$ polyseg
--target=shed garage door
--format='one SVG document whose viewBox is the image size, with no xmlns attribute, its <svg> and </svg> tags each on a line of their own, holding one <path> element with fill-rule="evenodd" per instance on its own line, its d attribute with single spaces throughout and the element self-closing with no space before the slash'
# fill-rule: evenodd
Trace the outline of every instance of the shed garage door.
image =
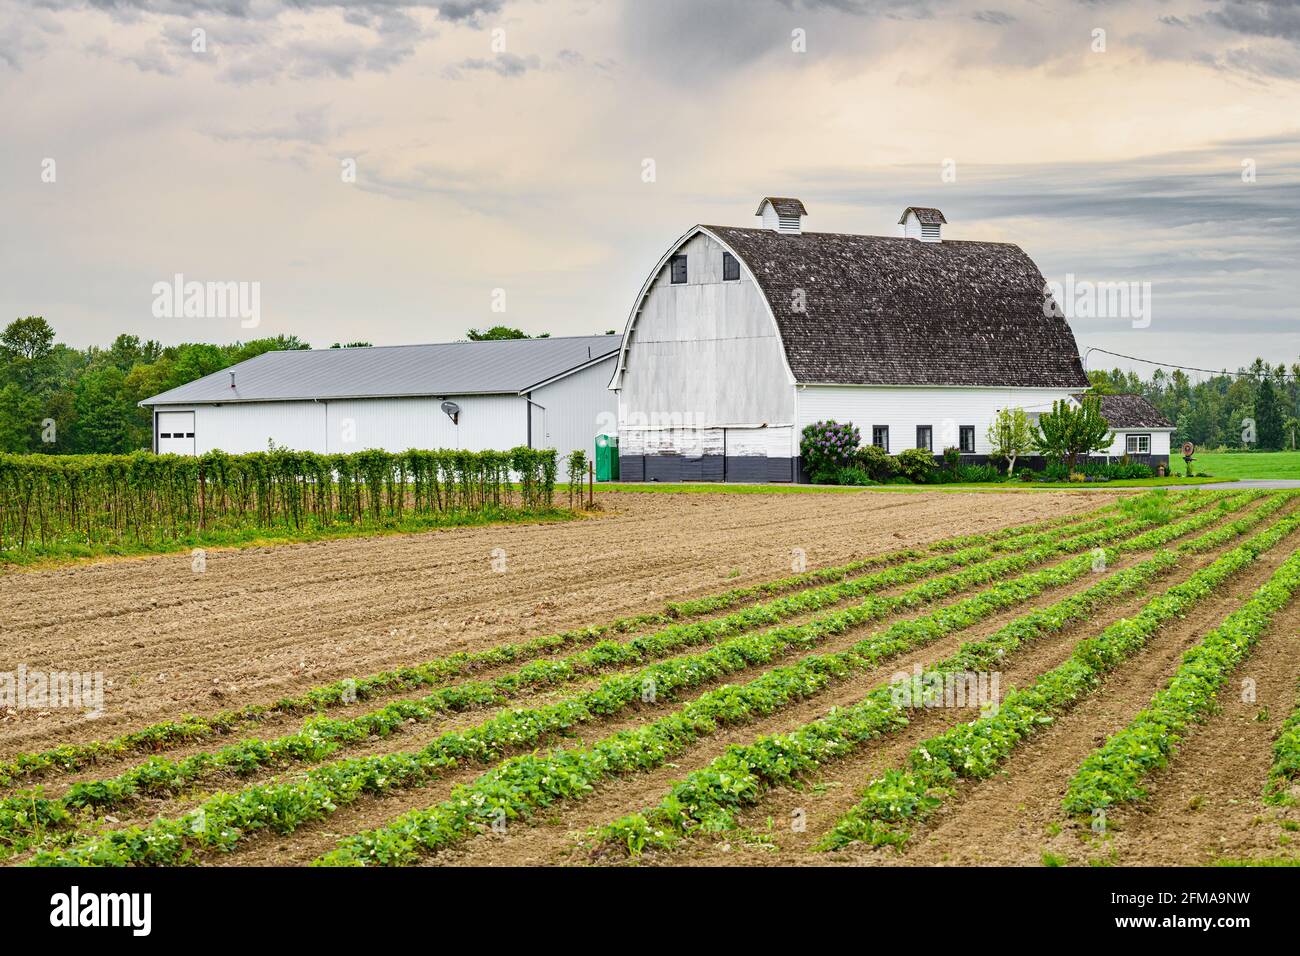
<svg viewBox="0 0 1300 956">
<path fill-rule="evenodd" d="M 176 454 L 195 455 L 195 412 L 159 412 L 157 418 L 158 446 L 158 454 Z"/>
</svg>

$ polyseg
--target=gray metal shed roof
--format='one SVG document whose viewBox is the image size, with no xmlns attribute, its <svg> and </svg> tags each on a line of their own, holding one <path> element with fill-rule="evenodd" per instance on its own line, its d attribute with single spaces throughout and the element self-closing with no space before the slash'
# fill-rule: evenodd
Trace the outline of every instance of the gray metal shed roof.
<svg viewBox="0 0 1300 956">
<path fill-rule="evenodd" d="M 268 352 L 142 401 L 144 406 L 180 404 L 486 394 L 515 394 L 617 352 L 621 339 L 619 335 L 590 336 L 358 348 Z M 235 388 L 231 388 L 231 372 L 235 377 Z"/>
</svg>

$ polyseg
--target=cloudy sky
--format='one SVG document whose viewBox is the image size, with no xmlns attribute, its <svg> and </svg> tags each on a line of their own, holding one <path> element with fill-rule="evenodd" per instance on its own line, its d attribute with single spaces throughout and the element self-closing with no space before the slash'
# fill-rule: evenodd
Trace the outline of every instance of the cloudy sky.
<svg viewBox="0 0 1300 956">
<path fill-rule="evenodd" d="M 949 237 L 1020 243 L 1051 280 L 1151 283 L 1150 317 L 1075 318 L 1079 345 L 1217 369 L 1251 360 L 1300 361 L 1300 1 L 1074 0 L 367 0 L 0 0 L 0 319 L 42 313 L 71 344 L 106 343 L 123 331 L 174 343 L 293 333 L 318 346 L 359 338 L 382 344 L 447 340 L 501 320 L 533 332 L 584 334 L 622 327 L 637 290 L 659 255 L 692 223 L 748 224 L 762 194 L 798 195 L 809 206 L 808 230 L 892 234 L 906 204 L 942 207 Z M 242 329 L 238 318 L 156 318 L 153 285 L 181 273 L 187 280 L 260 282 L 261 326 Z M 1126 363 L 1093 355 L 1091 367 Z"/>
</svg>

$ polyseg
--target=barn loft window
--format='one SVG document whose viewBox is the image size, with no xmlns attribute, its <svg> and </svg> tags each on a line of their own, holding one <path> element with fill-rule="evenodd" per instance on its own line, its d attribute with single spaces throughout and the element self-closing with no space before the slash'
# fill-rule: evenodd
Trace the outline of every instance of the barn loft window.
<svg viewBox="0 0 1300 956">
<path fill-rule="evenodd" d="M 671 284 L 685 284 L 687 281 L 687 256 L 684 254 L 673 255 L 670 261 L 670 278 Z"/>
<path fill-rule="evenodd" d="M 916 448 L 933 451 L 932 434 L 932 426 L 928 425 L 919 425 L 916 429 Z"/>
<path fill-rule="evenodd" d="M 975 428 L 972 424 L 959 427 L 959 449 L 961 453 L 973 454 L 975 451 Z"/>
<path fill-rule="evenodd" d="M 889 431 L 888 426 L 872 426 L 872 444 L 888 452 L 889 448 Z"/>
<path fill-rule="evenodd" d="M 740 279 L 740 268 L 738 260 L 730 252 L 723 252 L 723 281 L 734 281 Z"/>
<path fill-rule="evenodd" d="M 1148 434 L 1128 434 L 1126 437 L 1126 450 L 1128 454 L 1136 454 L 1145 455 L 1150 454 L 1150 444 L 1151 436 Z"/>
</svg>

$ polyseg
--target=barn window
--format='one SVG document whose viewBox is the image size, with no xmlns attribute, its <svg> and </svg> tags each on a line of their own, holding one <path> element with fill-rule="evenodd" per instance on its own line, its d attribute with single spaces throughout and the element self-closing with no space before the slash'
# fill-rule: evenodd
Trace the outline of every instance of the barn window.
<svg viewBox="0 0 1300 956">
<path fill-rule="evenodd" d="M 933 451 L 932 434 L 932 426 L 928 425 L 919 425 L 916 429 L 916 448 Z"/>
<path fill-rule="evenodd" d="M 1150 444 L 1151 436 L 1148 434 L 1128 434 L 1126 437 L 1126 450 L 1128 454 L 1138 454 L 1145 455 L 1150 454 Z"/>
<path fill-rule="evenodd" d="M 685 284 L 687 281 L 687 257 L 684 253 L 672 257 L 670 261 L 670 280 L 672 284 Z"/>
<path fill-rule="evenodd" d="M 872 444 L 887 451 L 889 450 L 889 431 L 888 426 L 872 426 Z"/>
<path fill-rule="evenodd" d="M 730 252 L 723 252 L 723 281 L 734 281 L 740 279 L 740 268 L 738 260 Z"/>
<path fill-rule="evenodd" d="M 959 427 L 959 449 L 961 453 L 973 454 L 975 451 L 975 428 L 972 424 Z"/>
</svg>

